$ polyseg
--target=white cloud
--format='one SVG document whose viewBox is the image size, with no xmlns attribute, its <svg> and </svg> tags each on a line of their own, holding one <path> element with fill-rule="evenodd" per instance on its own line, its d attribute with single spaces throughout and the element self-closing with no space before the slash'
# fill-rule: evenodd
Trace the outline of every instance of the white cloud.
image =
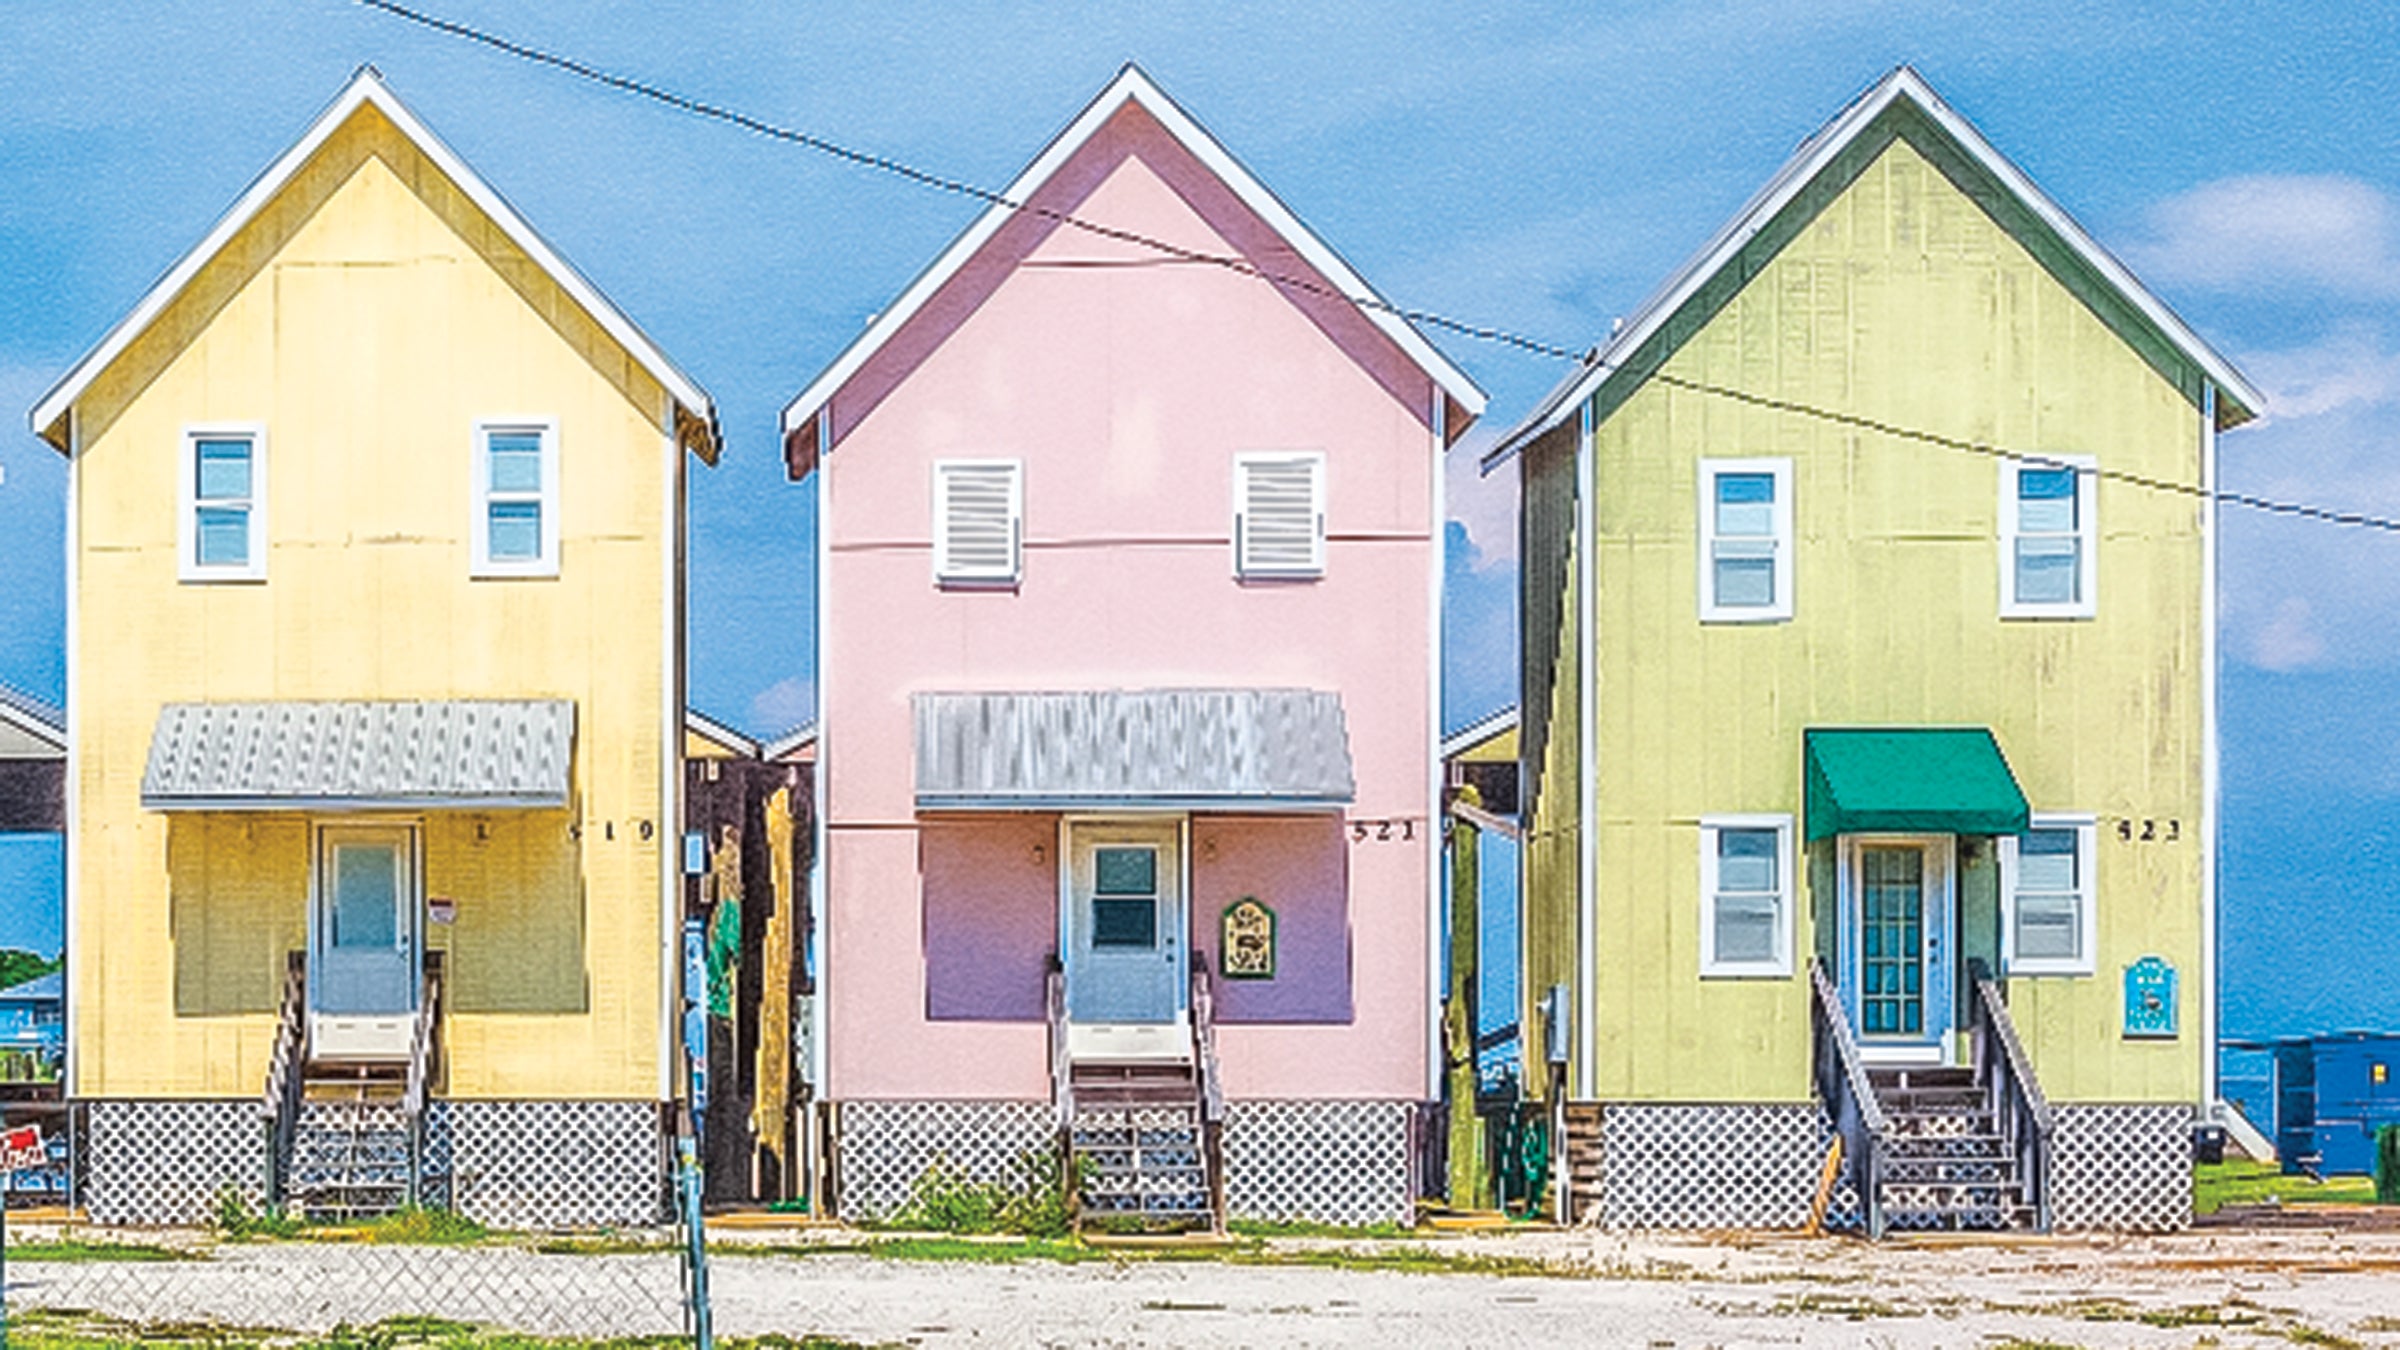
<svg viewBox="0 0 2400 1350">
<path fill-rule="evenodd" d="M 753 698 L 749 708 L 751 726 L 765 730 L 770 737 L 798 727 L 816 716 L 816 692 L 813 679 L 800 676 L 788 676 L 767 687 Z"/>
<path fill-rule="evenodd" d="M 2245 358 L 2242 368 L 2265 389 L 2269 415 L 2279 420 L 2312 417 L 2354 404 L 2369 407 L 2400 405 L 2400 351 L 2386 351 L 2378 332 L 2371 327 L 2356 323 L 2340 326 L 2319 342 L 2289 351 L 2256 353 Z"/>
<path fill-rule="evenodd" d="M 2348 175 L 2257 174 L 2210 181 L 2155 203 L 2147 214 L 2151 237 L 2125 249 L 2138 271 L 2161 282 L 2232 291 L 2273 291 L 2296 287 L 2373 298 L 2400 297 L 2400 207 L 2378 187 Z"/>
<path fill-rule="evenodd" d="M 1444 461 L 1446 507 L 1449 518 L 1464 525 L 1475 550 L 1469 568 L 1478 572 L 1514 566 L 1518 552 L 1517 497 L 1517 472 L 1514 465 L 1506 465 L 1486 477 L 1478 465 L 1504 428 L 1494 425 L 1473 427 L 1447 454 Z"/>
<path fill-rule="evenodd" d="M 2251 662 L 2267 670 L 2288 671 L 2314 665 L 2322 659 L 2326 650 L 2325 640 L 2313 625 L 2311 606 L 2305 598 L 2290 595 L 2276 605 L 2269 620 L 2251 636 Z"/>
</svg>

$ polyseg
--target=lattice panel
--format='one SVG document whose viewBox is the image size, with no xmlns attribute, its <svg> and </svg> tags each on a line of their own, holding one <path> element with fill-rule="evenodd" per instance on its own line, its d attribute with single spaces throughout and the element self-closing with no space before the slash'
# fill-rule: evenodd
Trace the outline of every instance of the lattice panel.
<svg viewBox="0 0 2400 1350">
<path fill-rule="evenodd" d="M 83 1172 L 84 1203 L 91 1220 L 100 1224 L 187 1225 L 206 1222 L 221 1191 L 230 1186 L 256 1207 L 264 1196 L 265 1129 L 257 1100 L 144 1100 L 94 1099 L 87 1101 L 87 1130 Z"/>
<path fill-rule="evenodd" d="M 2188 1227 L 2192 1214 L 2191 1142 L 2192 1108 L 2187 1105 L 2150 1103 L 2101 1105 L 2055 1104 L 2052 1167 L 2052 1205 L 2055 1229 L 2063 1230 L 2164 1231 Z"/>
<path fill-rule="evenodd" d="M 981 1182 L 1013 1179 L 1019 1159 L 1029 1152 L 1053 1153 L 1057 1143 L 1056 1112 L 1049 1101 L 846 1101 L 838 1104 L 837 1166 L 841 1217 L 857 1221 L 887 1218 L 906 1206 L 916 1182 L 938 1158 L 958 1173 Z"/>
<path fill-rule="evenodd" d="M 1230 1218 L 1356 1225 L 1411 1222 L 1414 1198 L 1410 1192 L 1410 1127 L 1414 1103 L 1400 1101 L 1285 1100 L 1229 1102 L 1223 1133 L 1226 1198 Z"/>
<path fill-rule="evenodd" d="M 429 1112 L 439 1121 L 428 1133 L 449 1147 L 444 1159 L 438 1143 L 428 1151 L 449 1177 L 459 1212 L 493 1228 L 546 1230 L 641 1226 L 658 1223 L 666 1216 L 666 1154 L 658 1104 L 647 1101 L 450 1101 Z"/>
<path fill-rule="evenodd" d="M 1599 1222 L 1609 1228 L 1730 1229 L 1798 1227 L 1806 1221 L 1824 1154 L 1823 1114 L 1815 1103 L 1719 1104 L 1608 1103 L 1602 1111 L 1602 1198 Z"/>
</svg>

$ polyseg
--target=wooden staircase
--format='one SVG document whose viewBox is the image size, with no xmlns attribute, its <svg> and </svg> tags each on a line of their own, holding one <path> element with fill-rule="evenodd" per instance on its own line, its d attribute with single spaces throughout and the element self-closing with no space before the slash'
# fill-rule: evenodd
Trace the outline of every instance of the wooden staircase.
<svg viewBox="0 0 2400 1350">
<path fill-rule="evenodd" d="M 1132 1219 L 1150 1223 L 1214 1223 L 1199 1075 L 1191 1062 L 1077 1063 L 1071 1067 L 1073 1112 L 1068 1129 L 1069 1145 L 1081 1183 L 1080 1214 L 1085 1222 Z"/>
<path fill-rule="evenodd" d="M 2015 1150 L 2002 1133 L 1986 1089 L 1972 1068 L 1911 1067 L 1869 1070 L 1869 1080 L 1886 1117 L 1887 1131 L 1881 1142 L 1881 1213 L 1888 1228 L 1910 1230 L 1986 1230 L 2034 1227 L 2037 1213 Z"/>
<path fill-rule="evenodd" d="M 318 1060 L 311 1055 L 307 1033 L 305 954 L 289 954 L 276 1041 L 272 1050 L 262 1102 L 267 1158 L 266 1192 L 269 1209 L 316 1221 L 345 1222 L 388 1215 L 408 1205 L 449 1204 L 447 1176 L 428 1174 L 425 1125 L 434 1085 L 441 1074 L 442 955 L 428 952 L 421 999 L 406 1059 L 368 1062 Z"/>
</svg>

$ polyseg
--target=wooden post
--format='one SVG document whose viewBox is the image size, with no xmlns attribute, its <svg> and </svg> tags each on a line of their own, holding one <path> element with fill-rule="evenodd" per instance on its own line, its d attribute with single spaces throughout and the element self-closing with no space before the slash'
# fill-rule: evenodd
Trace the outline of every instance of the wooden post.
<svg viewBox="0 0 2400 1350">
<path fill-rule="evenodd" d="M 1479 1078 L 1477 1048 L 1479 1033 L 1476 987 L 1479 958 L 1480 905 L 1479 831 L 1466 821 L 1452 820 L 1449 830 L 1451 868 L 1448 978 L 1444 1020 L 1448 1113 L 1447 1174 L 1448 1204 L 1457 1209 L 1485 1208 L 1485 1167 L 1478 1141 L 1476 1101 Z M 1469 805 L 1480 805 L 1480 798 L 1473 786 L 1460 786 L 1457 799 Z"/>
</svg>

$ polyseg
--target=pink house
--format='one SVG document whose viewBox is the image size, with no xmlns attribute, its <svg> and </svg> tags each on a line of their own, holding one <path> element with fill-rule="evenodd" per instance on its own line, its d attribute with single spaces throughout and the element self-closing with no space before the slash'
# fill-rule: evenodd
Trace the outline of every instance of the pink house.
<svg viewBox="0 0 2400 1350">
<path fill-rule="evenodd" d="M 1438 920 L 1436 653 L 1441 537 L 1439 453 L 1482 410 L 1483 395 L 1148 77 L 1129 66 L 783 415 L 789 472 L 819 493 L 821 836 L 812 1079 L 827 1112 L 834 1206 L 852 1218 L 893 1212 L 929 1166 L 997 1176 L 1070 1140 L 1088 1168 L 1087 1212 L 1368 1222 L 1408 1216 L 1419 1106 L 1434 1090 L 1433 942 Z"/>
</svg>

